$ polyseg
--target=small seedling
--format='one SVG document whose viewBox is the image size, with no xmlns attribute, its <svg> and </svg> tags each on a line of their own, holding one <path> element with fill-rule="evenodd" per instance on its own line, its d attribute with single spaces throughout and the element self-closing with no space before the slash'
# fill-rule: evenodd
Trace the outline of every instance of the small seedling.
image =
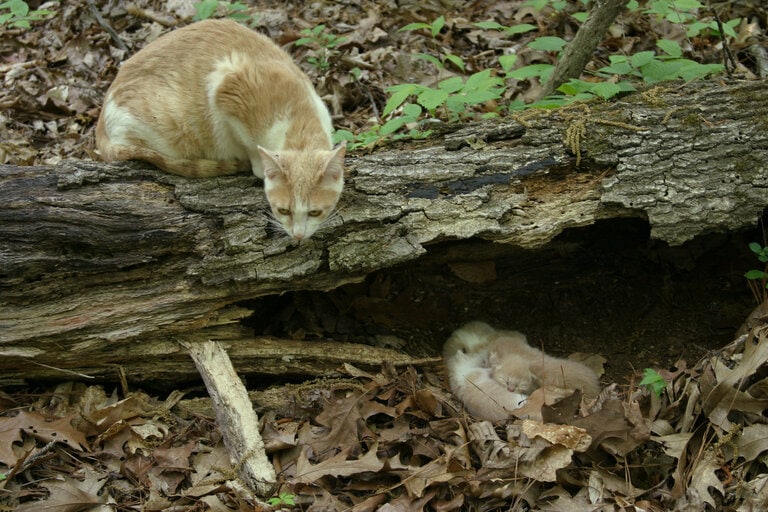
<svg viewBox="0 0 768 512">
<path fill-rule="evenodd" d="M 29 6 L 26 1 L 20 0 L 12 0 L 0 3 L 0 27 L 7 25 L 13 28 L 30 28 L 30 22 L 43 20 L 46 16 L 55 14 L 55 11 L 45 10 L 30 10 Z"/>
<path fill-rule="evenodd" d="M 197 12 L 193 18 L 195 20 L 203 20 L 211 18 L 221 9 L 226 17 L 238 22 L 243 23 L 250 21 L 252 25 L 257 19 L 257 15 L 251 16 L 246 13 L 248 6 L 240 2 L 231 2 L 219 0 L 201 0 L 193 5 Z"/>
<path fill-rule="evenodd" d="M 313 55 L 307 56 L 307 61 L 319 70 L 326 70 L 330 68 L 332 62 L 340 53 L 336 48 L 345 42 L 347 38 L 342 36 L 338 36 L 326 30 L 326 26 L 322 24 L 310 29 L 303 29 L 300 33 L 304 36 L 294 42 L 294 46 L 308 46 L 312 48 Z"/>
<path fill-rule="evenodd" d="M 295 506 L 295 495 L 288 493 L 281 493 L 277 496 L 274 496 L 268 499 L 267 503 L 273 507 L 286 505 Z"/>
<path fill-rule="evenodd" d="M 660 374 L 651 368 L 645 368 L 643 371 L 643 379 L 638 383 L 642 386 L 646 386 L 648 390 L 658 397 L 659 397 L 666 387 L 666 382 Z"/>
<path fill-rule="evenodd" d="M 749 244 L 749 248 L 757 257 L 759 261 L 765 264 L 764 270 L 752 269 L 744 274 L 745 278 L 753 282 L 762 282 L 762 289 L 768 290 L 768 244 L 764 247 L 757 243 L 754 242 Z M 768 291 L 765 291 L 761 294 L 757 292 L 757 287 L 753 288 L 755 294 L 755 298 L 760 302 L 768 296 Z"/>
</svg>

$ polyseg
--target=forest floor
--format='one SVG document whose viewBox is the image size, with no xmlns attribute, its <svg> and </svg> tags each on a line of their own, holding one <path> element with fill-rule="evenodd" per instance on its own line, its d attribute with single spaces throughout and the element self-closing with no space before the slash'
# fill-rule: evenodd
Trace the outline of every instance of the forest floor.
<svg viewBox="0 0 768 512">
<path fill-rule="evenodd" d="M 768 501 L 768 426 L 763 412 L 767 407 L 768 327 L 739 338 L 733 335 L 753 305 L 742 276 L 750 263 L 734 253 L 755 235 L 735 234 L 731 240 L 709 238 L 678 253 L 649 244 L 644 225 L 600 225 L 564 237 L 543 252 L 499 254 L 492 270 L 482 261 L 470 268 L 453 268 L 439 261 L 439 250 L 415 269 L 396 269 L 326 294 L 312 292 L 287 294 L 275 307 L 274 320 L 255 327 L 263 333 L 360 341 L 361 335 L 411 342 L 429 332 L 433 356 L 459 317 L 520 320 L 515 326 L 560 356 L 576 351 L 599 353 L 604 359 L 604 392 L 594 401 L 535 394 L 521 419 L 496 426 L 469 418 L 449 392 L 440 368 L 411 369 L 398 373 L 385 365 L 377 375 L 344 368 L 345 380 L 307 382 L 289 400 L 299 401 L 303 414 L 286 418 L 261 410 L 266 446 L 280 477 L 273 501 L 275 509 L 416 511 L 465 510 L 761 510 Z M 230 462 L 212 416 L 185 408 L 181 392 L 173 391 L 164 399 L 122 385 L 116 389 L 70 382 L 54 386 L 0 393 L 0 511 L 159 510 L 267 510 L 237 484 L 237 465 Z M 517 54 L 519 65 L 555 63 L 556 54 L 525 47 L 534 37 L 554 35 L 570 40 L 579 26 L 571 14 L 584 8 L 580 2 L 539 10 L 521 1 L 501 2 L 438 0 L 365 1 L 259 2 L 243 11 L 246 23 L 284 45 L 313 80 L 333 114 L 335 126 L 357 134 L 381 123 L 389 86 L 406 83 L 433 85 L 437 80 L 497 68 L 500 56 Z M 92 135 L 103 97 L 121 62 L 163 33 L 191 22 L 196 3 L 188 0 L 117 2 L 29 2 L 31 6 L 55 12 L 27 28 L 0 26 L 0 165 L 53 165 L 66 158 L 96 159 Z M 660 38 L 679 41 L 688 58 L 704 63 L 722 62 L 723 48 L 717 36 L 687 37 L 683 27 L 649 16 L 640 10 L 622 15 L 601 44 L 589 69 L 608 64 L 608 55 L 652 50 Z M 761 0 L 712 3 L 723 20 L 742 18 L 728 44 L 739 65 L 737 76 L 750 79 L 758 72 L 747 46 L 765 42 L 768 14 Z M 537 97 L 542 86 L 534 80 L 509 83 L 503 98 L 486 109 Z M 655 366 L 667 384 L 658 396 L 638 384 L 640 369 Z M 512 35 L 474 25 L 491 20 L 507 27 L 530 22 L 538 31 Z M 321 25 L 317 33 L 344 37 L 335 44 L 292 44 Z M 434 36 L 426 29 L 398 31 L 410 23 L 430 24 L 442 14 L 446 25 Z M 445 61 L 439 68 L 421 54 Z M 710 11 L 701 8 L 701 17 L 712 20 Z M 328 333 L 328 314 L 337 328 Z M 622 230 L 622 239 L 605 236 Z"/>
</svg>

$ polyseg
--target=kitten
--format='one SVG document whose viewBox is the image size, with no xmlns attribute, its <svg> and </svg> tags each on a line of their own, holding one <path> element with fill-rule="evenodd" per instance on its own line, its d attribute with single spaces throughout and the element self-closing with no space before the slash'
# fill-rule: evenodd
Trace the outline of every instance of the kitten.
<svg viewBox="0 0 768 512">
<path fill-rule="evenodd" d="M 549 385 L 567 389 L 580 389 L 586 397 L 594 398 L 600 393 L 599 377 L 590 368 L 580 362 L 550 356 L 528 344 L 524 334 L 513 331 L 499 331 L 499 335 L 488 347 L 488 362 L 492 369 L 492 376 L 499 383 L 511 391 L 528 394 L 540 385 Z"/>
<path fill-rule="evenodd" d="M 124 62 L 108 91 L 96 130 L 96 145 L 104 161 L 137 159 L 149 162 L 167 172 L 189 177 L 219 176 L 251 171 L 264 181 L 264 190 L 274 217 L 296 241 L 310 237 L 334 209 L 342 191 L 345 145 L 333 149 L 331 140 L 332 126 L 330 115 L 308 78 L 284 51 L 267 38 L 230 20 L 205 20 L 174 31 L 161 37 Z"/>
<path fill-rule="evenodd" d="M 463 351 L 466 354 L 474 353 L 482 351 L 483 347 L 487 346 L 496 334 L 496 330 L 486 323 L 478 321 L 472 321 L 455 330 L 445 343 L 443 347 L 443 358 L 446 360 L 459 351 Z"/>
<path fill-rule="evenodd" d="M 469 413 L 478 418 L 493 421 L 501 421 L 509 418 L 510 412 L 523 406 L 527 397 L 521 394 L 510 392 L 491 377 L 491 369 L 483 366 L 483 354 L 467 354 L 459 350 L 446 360 L 450 386 L 453 393 L 462 402 Z"/>
</svg>

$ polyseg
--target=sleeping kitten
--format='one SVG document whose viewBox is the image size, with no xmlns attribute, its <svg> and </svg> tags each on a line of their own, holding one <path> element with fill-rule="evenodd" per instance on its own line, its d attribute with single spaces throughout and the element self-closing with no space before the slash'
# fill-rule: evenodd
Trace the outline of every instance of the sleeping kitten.
<svg viewBox="0 0 768 512">
<path fill-rule="evenodd" d="M 596 374 L 587 366 L 576 361 L 553 357 L 527 344 L 526 337 L 521 333 L 513 331 L 499 331 L 500 335 L 488 347 L 488 360 L 492 370 L 493 378 L 511 391 L 529 394 L 532 390 L 543 385 L 549 385 L 567 389 L 581 389 L 585 397 L 595 398 L 600 392 L 599 381 Z"/>
<path fill-rule="evenodd" d="M 527 396 L 517 393 L 510 392 L 492 378 L 490 368 L 482 367 L 483 361 L 483 354 L 466 354 L 460 350 L 446 360 L 450 386 L 453 393 L 462 402 L 469 413 L 478 418 L 493 421 L 500 421 L 509 418 L 510 412 L 524 405 Z"/>
<path fill-rule="evenodd" d="M 168 172 L 189 177 L 209 177 L 251 171 L 264 181 L 264 190 L 274 217 L 290 236 L 298 240 L 310 237 L 334 209 L 343 188 L 344 145 L 333 150 L 331 141 L 332 125 L 329 113 L 307 77 L 286 54 L 269 39 L 230 20 L 206 20 L 179 29 L 161 37 L 124 62 L 108 91 L 96 130 L 96 145 L 104 161 L 136 159 L 146 161 Z"/>
<path fill-rule="evenodd" d="M 497 331 L 489 325 L 483 322 L 478 321 L 474 321 L 466 324 L 454 331 L 445 343 L 443 347 L 443 359 L 447 359 L 460 350 L 467 354 L 479 352 L 486 346 L 487 346 L 496 335 Z"/>
</svg>

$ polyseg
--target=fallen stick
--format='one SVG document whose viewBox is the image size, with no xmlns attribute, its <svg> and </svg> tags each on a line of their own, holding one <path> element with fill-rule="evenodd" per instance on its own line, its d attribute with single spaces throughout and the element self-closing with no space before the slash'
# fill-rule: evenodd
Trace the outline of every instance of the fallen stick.
<svg viewBox="0 0 768 512">
<path fill-rule="evenodd" d="M 202 377 L 213 404 L 218 425 L 222 433 L 223 439 L 233 465 L 240 470 L 240 475 L 247 486 L 255 492 L 257 496 L 266 497 L 271 494 L 276 480 L 275 470 L 267 457 L 259 429 L 259 421 L 250 401 L 246 390 L 236 372 L 226 352 L 219 343 L 208 341 L 204 342 L 184 344 Z"/>
</svg>

